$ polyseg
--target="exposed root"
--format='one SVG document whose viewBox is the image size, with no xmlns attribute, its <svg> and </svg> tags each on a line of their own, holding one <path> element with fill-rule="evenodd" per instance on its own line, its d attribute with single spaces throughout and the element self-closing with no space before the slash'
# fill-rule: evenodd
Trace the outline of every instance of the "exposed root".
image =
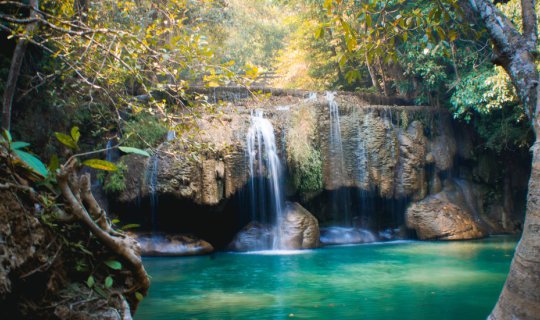
<svg viewBox="0 0 540 320">
<path fill-rule="evenodd" d="M 75 173 L 73 166 L 67 165 L 62 167 L 58 176 L 58 182 L 66 207 L 66 212 L 87 226 L 91 233 L 103 244 L 120 257 L 127 267 L 132 273 L 135 279 L 135 287 L 131 288 L 131 301 L 136 301 L 134 296 L 135 290 L 145 296 L 150 284 L 148 276 L 145 270 L 140 257 L 140 248 L 137 242 L 133 239 L 123 234 L 114 231 L 107 220 L 105 211 L 98 204 L 91 192 L 89 176 L 85 175 L 79 178 Z M 131 313 L 134 314 L 136 307 L 136 303 L 131 303 Z"/>
</svg>

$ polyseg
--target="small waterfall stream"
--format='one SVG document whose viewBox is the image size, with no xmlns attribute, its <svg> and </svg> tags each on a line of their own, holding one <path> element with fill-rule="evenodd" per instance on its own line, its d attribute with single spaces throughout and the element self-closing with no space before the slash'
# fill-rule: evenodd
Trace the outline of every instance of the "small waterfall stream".
<svg viewBox="0 0 540 320">
<path fill-rule="evenodd" d="M 113 144 L 113 139 L 109 139 L 107 142 L 106 147 L 106 161 L 111 162 L 113 161 L 113 154 L 112 150 Z"/>
<path fill-rule="evenodd" d="M 247 138 L 247 156 L 249 171 L 251 177 L 250 188 L 250 197 L 252 209 L 252 220 L 264 223 L 269 223 L 273 224 L 274 234 L 273 249 L 279 249 L 280 241 L 280 228 L 284 203 L 282 176 L 282 166 L 278 155 L 275 136 L 273 127 L 269 120 L 264 118 L 262 110 L 257 110 L 251 113 L 251 124 L 248 131 Z M 266 202 L 270 199 L 270 203 Z"/>
<path fill-rule="evenodd" d="M 345 179 L 346 172 L 345 165 L 342 138 L 340 121 L 339 106 L 335 98 L 335 92 L 326 92 L 325 97 L 328 103 L 329 109 L 330 125 L 330 129 L 328 141 L 330 167 L 332 168 L 332 178 L 340 185 Z M 336 189 L 331 199 L 334 223 L 343 226 L 349 226 L 352 224 L 352 220 L 350 216 L 349 204 L 351 199 L 348 191 L 346 190 Z"/>
<path fill-rule="evenodd" d="M 158 168 L 159 158 L 156 152 L 149 160 L 150 162 L 148 168 L 147 177 L 147 181 L 149 193 L 150 206 L 151 212 L 151 217 L 152 233 L 155 233 L 157 230 L 157 216 L 158 196 L 157 192 L 158 172 Z"/>
</svg>

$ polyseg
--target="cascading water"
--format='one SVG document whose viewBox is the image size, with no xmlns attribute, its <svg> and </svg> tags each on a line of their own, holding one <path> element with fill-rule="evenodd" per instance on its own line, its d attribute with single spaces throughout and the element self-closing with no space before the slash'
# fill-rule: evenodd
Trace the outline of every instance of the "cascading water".
<svg viewBox="0 0 540 320">
<path fill-rule="evenodd" d="M 157 153 L 149 160 L 150 162 L 149 169 L 147 173 L 147 181 L 149 193 L 150 206 L 151 212 L 151 219 L 152 231 L 154 234 L 157 229 L 157 216 L 158 196 L 157 192 L 158 172 L 158 165 L 159 159 Z"/>
<path fill-rule="evenodd" d="M 326 92 L 325 97 L 328 103 L 330 120 L 330 129 L 328 141 L 329 155 L 330 168 L 332 168 L 331 177 L 340 185 L 344 180 L 346 172 L 345 168 L 343 148 L 340 120 L 339 108 L 334 92 Z M 333 193 L 332 206 L 334 224 L 348 226 L 352 224 L 349 207 L 350 201 L 350 196 L 347 190 L 342 190 L 338 189 Z"/>
<path fill-rule="evenodd" d="M 106 161 L 111 162 L 113 161 L 113 151 L 112 153 L 113 140 L 111 139 L 110 138 L 107 142 L 106 147 Z"/>
<path fill-rule="evenodd" d="M 252 214 L 252 219 L 259 222 L 272 224 L 274 232 L 273 249 L 279 249 L 281 241 L 280 228 L 284 204 L 284 199 L 282 187 L 282 168 L 277 151 L 276 141 L 273 127 L 269 120 L 264 118 L 263 112 L 259 109 L 251 113 L 251 124 L 247 136 L 247 155 L 249 168 L 249 172 L 251 177 L 250 186 L 250 195 Z M 267 204 L 267 199 L 270 200 Z"/>
</svg>

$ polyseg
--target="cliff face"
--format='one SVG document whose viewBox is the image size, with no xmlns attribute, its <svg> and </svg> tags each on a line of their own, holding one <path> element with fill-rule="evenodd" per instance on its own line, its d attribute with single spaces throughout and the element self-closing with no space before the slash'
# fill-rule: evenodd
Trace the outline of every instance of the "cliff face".
<svg viewBox="0 0 540 320">
<path fill-rule="evenodd" d="M 117 200 L 122 203 L 133 203 L 148 196 L 153 189 L 157 195 L 189 202 L 218 211 L 245 188 L 250 177 L 246 157 L 246 136 L 250 123 L 250 111 L 257 108 L 264 110 L 265 116 L 273 125 L 280 157 L 286 166 L 287 196 L 301 200 L 320 220 L 324 215 L 310 201 L 322 201 L 318 197 L 345 189 L 352 189 L 369 194 L 371 198 L 392 201 L 416 202 L 442 191 L 443 184 L 457 178 L 467 181 L 482 202 L 475 212 L 468 207 L 464 210 L 469 216 L 478 215 L 486 232 L 513 232 L 520 215 L 512 215 L 519 207 L 504 205 L 503 198 L 513 195 L 492 196 L 484 187 L 501 172 L 484 172 L 488 163 L 496 163 L 496 158 L 483 162 L 473 158 L 473 138 L 469 131 L 454 123 L 447 112 L 429 107 L 374 105 L 356 95 L 336 95 L 339 117 L 331 116 L 329 100 L 325 96 L 312 97 L 297 95 L 277 95 L 263 101 L 237 100 L 229 104 L 230 110 L 221 116 L 208 116 L 201 120 L 196 138 L 199 149 L 187 150 L 178 141 L 162 144 L 157 155 L 158 165 L 153 167 L 155 159 L 147 159 L 132 155 L 122 158 L 129 168 L 127 179 L 127 189 L 118 196 Z M 332 134 L 338 124 L 341 140 L 338 146 Z M 156 185 L 152 187 L 150 178 L 155 167 Z"/>
</svg>

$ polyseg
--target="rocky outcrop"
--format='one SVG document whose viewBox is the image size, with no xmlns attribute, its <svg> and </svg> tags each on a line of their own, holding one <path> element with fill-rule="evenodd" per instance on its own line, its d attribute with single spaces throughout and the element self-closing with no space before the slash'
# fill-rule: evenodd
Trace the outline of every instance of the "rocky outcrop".
<svg viewBox="0 0 540 320">
<path fill-rule="evenodd" d="M 274 235 L 271 226 L 270 226 L 256 222 L 251 222 L 238 232 L 228 247 L 229 250 L 242 252 L 247 251 L 254 251 L 267 250 L 272 248 Z"/>
<path fill-rule="evenodd" d="M 428 192 L 427 175 L 424 168 L 427 163 L 434 163 L 440 172 L 450 168 L 457 149 L 449 116 L 440 110 L 433 111 L 423 107 L 406 107 L 372 106 L 353 96 L 338 97 L 342 140 L 342 153 L 329 152 L 331 148 L 329 139 L 330 121 L 327 101 L 323 98 L 308 100 L 281 97 L 265 108 L 265 117 L 272 122 L 282 160 L 286 159 L 291 172 L 295 190 L 301 197 L 325 190 L 334 190 L 344 187 L 355 187 L 364 190 L 378 190 L 380 195 L 387 198 L 402 198 L 411 196 L 415 199 L 422 199 Z M 217 205 L 228 199 L 244 186 L 248 179 L 246 160 L 246 136 L 250 121 L 250 108 L 261 106 L 256 104 L 241 108 L 224 116 L 207 116 L 199 121 L 200 133 L 197 133 L 196 144 L 205 147 L 199 151 L 187 148 L 179 143 L 166 143 L 158 149 L 157 182 L 156 191 L 161 195 L 168 195 L 182 199 L 189 199 L 200 205 Z M 131 155 L 123 158 L 129 169 L 126 190 L 117 197 L 120 202 L 129 202 L 148 195 L 148 181 L 154 160 Z M 436 122 L 430 130 L 430 138 L 425 136 L 424 129 L 431 122 Z M 343 163 L 343 168 L 336 172 L 336 163 Z M 284 107 L 279 103 L 290 103 Z"/>
<path fill-rule="evenodd" d="M 469 166 L 477 166 L 462 174 L 463 186 L 471 186 L 471 192 L 461 192 L 461 197 L 480 199 L 484 192 L 481 185 L 493 185 L 497 179 L 492 171 L 493 161 L 471 158 L 474 144 L 470 132 L 457 128 L 448 111 L 427 107 L 374 105 L 355 95 L 335 95 L 338 104 L 342 146 L 337 149 L 330 147 L 330 120 L 329 103 L 323 95 L 306 99 L 307 95 L 296 94 L 291 96 L 281 95 L 262 101 L 234 99 L 233 109 L 220 116 L 208 115 L 199 120 L 199 131 L 182 140 L 162 144 L 154 158 L 147 159 L 134 155 L 122 157 L 130 170 L 126 178 L 127 189 L 118 195 L 117 201 L 131 204 L 149 195 L 149 180 L 157 158 L 157 183 L 154 189 L 158 195 L 189 202 L 216 211 L 226 206 L 229 200 L 244 191 L 250 178 L 246 157 L 246 136 L 250 123 L 250 112 L 256 108 L 264 108 L 265 118 L 271 122 L 274 129 L 279 157 L 286 165 L 289 184 L 285 189 L 288 196 L 295 196 L 323 222 L 332 221 L 335 208 L 321 204 L 331 192 L 339 193 L 344 189 L 357 189 L 370 197 L 416 202 L 441 192 L 444 184 L 451 180 L 451 171 L 456 171 L 456 159 L 466 160 Z M 487 232 L 511 232 L 517 228 L 508 216 L 513 212 L 511 201 L 504 200 L 504 206 L 493 199 L 471 206 L 469 201 L 450 197 L 448 201 L 472 213 Z M 239 251 L 250 246 L 250 236 L 264 231 L 256 226 L 253 230 L 244 230 L 246 239 L 237 239 Z M 181 141 L 191 140 L 196 148 L 187 148 Z M 398 227 L 384 224 L 382 227 Z M 334 150 L 343 150 L 339 154 Z M 473 180 L 480 183 L 471 184 Z"/>
<path fill-rule="evenodd" d="M 457 240 L 476 239 L 488 235 L 478 219 L 475 219 L 474 214 L 468 206 L 462 201 L 452 201 L 453 197 L 448 194 L 452 191 L 445 190 L 440 193 L 428 197 L 416 203 L 414 203 L 407 209 L 406 216 L 406 223 L 407 227 L 415 230 L 419 239 L 426 240 Z"/>
<path fill-rule="evenodd" d="M 135 239 L 138 241 L 141 247 L 141 254 L 144 256 L 182 256 L 201 255 L 208 254 L 214 251 L 214 249 L 212 245 L 206 241 L 190 235 L 168 235 L 158 234 L 154 235 L 150 234 L 142 234 L 140 235 L 134 234 Z"/>
<path fill-rule="evenodd" d="M 319 225 L 317 219 L 308 211 L 298 203 L 286 202 L 281 223 L 276 229 L 269 225 L 256 222 L 251 222 L 238 232 L 231 243 L 229 244 L 228 249 L 235 251 L 253 251 L 275 249 L 275 248 L 292 250 L 317 248 L 320 244 L 320 238 Z M 280 238 L 275 238 L 278 233 Z"/>
<path fill-rule="evenodd" d="M 374 242 L 378 239 L 370 231 L 363 229 L 358 228 L 336 227 L 321 228 L 321 243 L 325 245 L 337 245 L 346 244 L 365 243 Z"/>
<path fill-rule="evenodd" d="M 318 221 L 313 215 L 299 204 L 295 202 L 287 202 L 284 210 L 282 223 L 280 227 L 281 239 L 281 243 L 280 248 L 289 249 L 310 249 L 319 247 L 319 242 L 320 234 Z"/>
</svg>

